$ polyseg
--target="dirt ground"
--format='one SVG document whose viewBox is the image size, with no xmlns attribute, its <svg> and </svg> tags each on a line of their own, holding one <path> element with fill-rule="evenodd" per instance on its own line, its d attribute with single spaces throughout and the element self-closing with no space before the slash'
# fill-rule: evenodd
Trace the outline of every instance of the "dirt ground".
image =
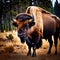
<svg viewBox="0 0 60 60">
<path fill-rule="evenodd" d="M 60 40 L 58 40 L 58 45 L 57 50 L 58 48 L 58 54 L 56 55 L 54 55 L 55 50 L 54 43 L 51 51 L 51 54 L 47 54 L 49 48 L 49 44 L 48 41 L 47 41 L 43 39 L 43 42 L 42 47 L 36 50 L 37 54 L 37 56 L 36 57 L 28 56 L 27 57 L 28 48 L 25 42 L 23 45 L 20 41 L 21 40 L 17 37 L 17 33 L 14 31 L 12 32 L 10 32 L 0 33 L 0 38 L 4 38 L 5 40 L 6 36 L 6 35 L 13 34 L 14 37 L 13 42 L 7 41 L 8 40 L 4 41 L 1 41 L 0 39 L 0 51 L 3 50 L 4 47 L 5 46 L 12 45 L 13 45 L 14 49 L 14 51 L 15 52 L 11 53 L 6 52 L 8 53 L 3 53 L 1 54 L 0 52 L 0 60 L 60 60 Z M 54 41 L 53 40 L 53 42 L 54 42 Z M 3 45 L 4 45 L 4 46 L 3 46 Z"/>
</svg>

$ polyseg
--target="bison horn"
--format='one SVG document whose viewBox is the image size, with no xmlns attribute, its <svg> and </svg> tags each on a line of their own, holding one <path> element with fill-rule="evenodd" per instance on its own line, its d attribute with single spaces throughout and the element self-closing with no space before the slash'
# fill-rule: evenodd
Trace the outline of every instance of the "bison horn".
<svg viewBox="0 0 60 60">
<path fill-rule="evenodd" d="M 32 13 L 32 21 L 34 21 L 34 15 Z"/>
</svg>

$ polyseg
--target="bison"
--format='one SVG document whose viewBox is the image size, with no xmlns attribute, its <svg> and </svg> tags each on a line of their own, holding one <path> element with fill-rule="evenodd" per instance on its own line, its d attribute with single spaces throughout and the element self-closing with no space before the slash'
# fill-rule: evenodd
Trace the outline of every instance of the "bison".
<svg viewBox="0 0 60 60">
<path fill-rule="evenodd" d="M 54 36 L 55 51 L 55 54 L 57 54 L 57 47 L 58 39 L 60 32 L 60 20 L 57 16 L 52 14 L 49 12 L 48 12 L 45 10 L 39 7 L 33 6 L 31 6 L 27 8 L 26 13 L 18 14 L 16 17 L 16 22 L 14 23 L 13 24 L 18 27 L 18 35 L 21 39 L 22 44 L 23 42 L 24 44 L 25 40 L 28 46 L 28 50 L 29 48 L 27 55 L 27 56 L 31 55 L 31 48 L 33 48 L 33 51 L 32 56 L 36 56 L 36 48 L 37 50 L 40 46 L 41 48 L 42 43 L 42 39 L 48 39 L 48 41 L 50 45 L 48 52 L 48 54 L 51 53 L 52 43 L 53 45 L 52 36 Z"/>
</svg>

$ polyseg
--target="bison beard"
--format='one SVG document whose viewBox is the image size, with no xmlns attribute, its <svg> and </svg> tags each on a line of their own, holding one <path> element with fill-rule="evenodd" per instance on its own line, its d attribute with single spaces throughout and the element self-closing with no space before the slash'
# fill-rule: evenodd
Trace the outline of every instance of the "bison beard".
<svg viewBox="0 0 60 60">
<path fill-rule="evenodd" d="M 19 30 L 18 35 L 20 37 L 22 43 L 24 43 L 25 41 L 28 42 L 30 44 L 32 43 L 29 40 L 28 36 L 27 36 L 26 31 L 23 31 L 23 30 Z M 21 32 L 21 33 L 20 32 Z M 20 33 L 20 34 L 19 34 Z"/>
<path fill-rule="evenodd" d="M 38 38 L 38 32 L 37 31 L 33 31 L 30 36 L 32 37 L 28 37 L 32 44 L 32 48 L 34 45 L 38 50 L 39 46 L 40 48 L 42 44 L 42 35 L 39 40 Z"/>
<path fill-rule="evenodd" d="M 26 42 L 25 41 L 30 44 L 32 43 L 29 41 L 29 37 L 27 35 L 27 31 L 30 27 L 31 29 L 31 26 L 35 25 L 35 22 L 33 21 L 31 22 L 30 22 L 24 26 L 26 28 L 24 29 L 20 29 L 19 28 L 18 35 L 20 38 L 22 43 Z"/>
<path fill-rule="evenodd" d="M 33 52 L 32 56 L 36 56 L 36 49 L 40 47 L 41 47 L 42 43 L 41 37 L 42 38 L 41 36 L 39 40 L 38 37 L 38 32 L 36 30 L 32 32 L 30 36 L 32 37 L 30 37 L 28 36 L 27 31 L 30 27 L 31 28 L 32 25 L 36 24 L 32 22 L 28 24 L 31 26 L 28 26 L 26 25 L 24 29 L 19 29 L 18 34 L 18 35 L 20 38 L 22 43 L 24 43 L 26 41 L 27 44 L 29 49 L 27 56 L 30 55 L 31 55 L 31 46 L 33 48 Z"/>
</svg>

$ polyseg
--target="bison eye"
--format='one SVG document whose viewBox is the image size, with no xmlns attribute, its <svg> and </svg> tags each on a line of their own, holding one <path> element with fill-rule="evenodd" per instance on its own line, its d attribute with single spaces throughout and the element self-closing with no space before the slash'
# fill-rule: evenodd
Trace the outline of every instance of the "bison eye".
<svg viewBox="0 0 60 60">
<path fill-rule="evenodd" d="M 16 27 L 18 27 L 17 23 L 15 22 L 12 24 Z"/>
<path fill-rule="evenodd" d="M 33 21 L 29 23 L 29 27 L 31 27 L 35 25 L 35 22 Z"/>
</svg>

